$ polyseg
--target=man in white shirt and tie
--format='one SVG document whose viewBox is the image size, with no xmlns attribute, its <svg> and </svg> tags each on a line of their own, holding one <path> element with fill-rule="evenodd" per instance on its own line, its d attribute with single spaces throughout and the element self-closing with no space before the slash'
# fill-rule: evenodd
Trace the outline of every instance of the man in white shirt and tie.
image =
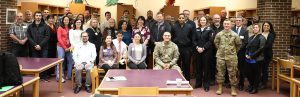
<svg viewBox="0 0 300 97">
<path fill-rule="evenodd" d="M 86 73 L 86 77 L 85 88 L 88 93 L 91 93 L 91 87 L 90 89 L 91 83 L 90 70 L 93 68 L 95 59 L 96 57 L 96 49 L 94 44 L 89 42 L 88 39 L 88 33 L 86 32 L 82 32 L 81 34 L 82 42 L 76 45 L 73 51 L 73 58 L 75 62 L 74 66 L 76 70 L 75 75 L 76 86 L 74 90 L 75 95 L 76 94 L 79 93 L 80 90 L 82 85 L 82 70 L 85 69 Z"/>
<path fill-rule="evenodd" d="M 239 51 L 238 52 L 238 65 L 239 75 L 240 73 L 239 78 L 238 88 L 241 92 L 244 88 L 244 83 L 246 67 L 245 66 L 246 62 L 245 61 L 245 56 L 246 46 L 248 42 L 248 30 L 242 26 L 243 24 L 242 19 L 243 21 L 243 17 L 239 16 L 237 16 L 235 22 L 236 26 L 232 27 L 232 30 L 238 34 L 242 42 L 242 44 Z"/>
<path fill-rule="evenodd" d="M 122 31 L 121 33 L 120 31 L 116 33 L 116 37 L 118 38 L 112 40 L 113 43 L 116 48 L 118 54 L 117 61 L 118 59 L 119 68 L 122 69 L 126 69 L 126 66 L 123 64 L 125 64 L 125 60 L 127 53 L 127 45 L 122 41 L 123 37 Z"/>
</svg>

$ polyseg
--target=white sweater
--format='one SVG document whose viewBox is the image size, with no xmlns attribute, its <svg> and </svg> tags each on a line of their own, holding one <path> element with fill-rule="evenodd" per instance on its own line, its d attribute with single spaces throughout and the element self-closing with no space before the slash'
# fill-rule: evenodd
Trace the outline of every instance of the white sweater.
<svg viewBox="0 0 300 97">
<path fill-rule="evenodd" d="M 72 48 L 74 48 L 77 44 L 81 42 L 81 32 L 82 34 L 83 30 L 75 30 L 71 29 L 69 32 L 69 38 L 71 45 Z"/>
</svg>

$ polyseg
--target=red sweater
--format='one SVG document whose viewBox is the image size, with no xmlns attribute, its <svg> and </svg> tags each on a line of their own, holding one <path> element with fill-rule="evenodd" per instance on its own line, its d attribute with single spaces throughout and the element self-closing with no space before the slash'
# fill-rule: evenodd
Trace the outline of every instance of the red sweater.
<svg viewBox="0 0 300 97">
<path fill-rule="evenodd" d="M 70 47 L 71 45 L 69 39 L 69 30 L 71 30 L 67 27 L 64 28 L 60 27 L 59 27 L 57 31 L 58 46 L 59 46 L 65 49 Z"/>
</svg>

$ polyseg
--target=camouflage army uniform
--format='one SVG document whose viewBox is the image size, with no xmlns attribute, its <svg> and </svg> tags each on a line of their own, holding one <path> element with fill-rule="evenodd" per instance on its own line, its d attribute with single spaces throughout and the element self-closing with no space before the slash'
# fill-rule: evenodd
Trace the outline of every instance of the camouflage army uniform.
<svg viewBox="0 0 300 97">
<path fill-rule="evenodd" d="M 217 59 L 217 63 L 216 67 L 218 72 L 217 72 L 216 76 L 217 82 L 218 84 L 222 84 L 224 81 L 224 76 L 226 69 L 225 71 L 226 67 L 229 75 L 229 79 L 231 83 L 232 86 L 236 86 L 237 84 L 237 80 L 236 76 L 237 70 L 237 62 L 238 64 L 237 56 L 237 52 L 238 52 L 241 45 L 241 41 L 239 37 L 236 33 L 231 30 L 229 32 L 225 32 L 225 29 L 217 34 L 215 39 L 214 42 L 216 46 L 217 50 L 217 54 L 216 55 Z"/>
<path fill-rule="evenodd" d="M 181 71 L 181 70 L 179 66 L 177 65 L 177 61 L 179 57 L 179 52 L 178 48 L 176 44 L 170 41 L 168 45 L 167 46 L 164 42 L 160 42 L 155 46 L 154 51 L 154 58 L 153 58 L 155 61 L 155 65 L 154 70 L 161 70 L 163 69 L 163 65 L 166 63 L 170 63 L 170 69 L 174 69 L 179 71 L 180 73 Z"/>
</svg>

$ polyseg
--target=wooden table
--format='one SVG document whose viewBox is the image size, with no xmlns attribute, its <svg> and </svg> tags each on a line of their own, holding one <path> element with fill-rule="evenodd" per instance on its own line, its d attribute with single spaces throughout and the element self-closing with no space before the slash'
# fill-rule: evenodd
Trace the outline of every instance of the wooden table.
<svg viewBox="0 0 300 97">
<path fill-rule="evenodd" d="M 36 77 L 39 77 L 39 73 L 43 73 L 42 72 L 47 70 L 51 68 L 57 66 L 55 65 L 59 64 L 59 79 L 58 92 L 62 92 L 62 67 L 63 59 L 57 58 L 35 58 L 23 57 L 18 57 L 17 59 L 20 66 L 21 64 L 21 73 L 24 74 L 32 74 Z M 38 85 L 40 84 L 36 85 L 36 87 L 40 86 Z"/>
<path fill-rule="evenodd" d="M 18 86 L 15 86 L 11 89 L 5 92 L 0 92 L 0 97 L 6 97 L 17 93 L 18 95 L 20 91 L 22 88 L 26 88 L 25 87 L 30 85 L 33 84 L 33 97 L 39 97 L 39 85 L 38 87 L 39 83 L 39 79 L 41 78 L 37 77 L 23 77 L 23 84 Z"/>
<path fill-rule="evenodd" d="M 193 89 L 190 84 L 184 85 L 180 86 L 182 87 L 178 87 L 175 85 L 167 85 L 166 82 L 168 80 L 176 80 L 176 78 L 180 78 L 184 81 L 186 81 L 186 79 L 176 70 L 109 70 L 105 76 L 106 77 L 121 76 L 125 76 L 127 80 L 125 81 L 115 81 L 111 82 L 111 81 L 102 80 L 102 81 L 99 87 L 97 88 L 96 93 L 118 95 L 118 88 L 121 87 L 159 87 L 159 94 L 175 94 L 173 95 L 179 94 L 183 94 L 190 95 L 193 90 Z"/>
</svg>

